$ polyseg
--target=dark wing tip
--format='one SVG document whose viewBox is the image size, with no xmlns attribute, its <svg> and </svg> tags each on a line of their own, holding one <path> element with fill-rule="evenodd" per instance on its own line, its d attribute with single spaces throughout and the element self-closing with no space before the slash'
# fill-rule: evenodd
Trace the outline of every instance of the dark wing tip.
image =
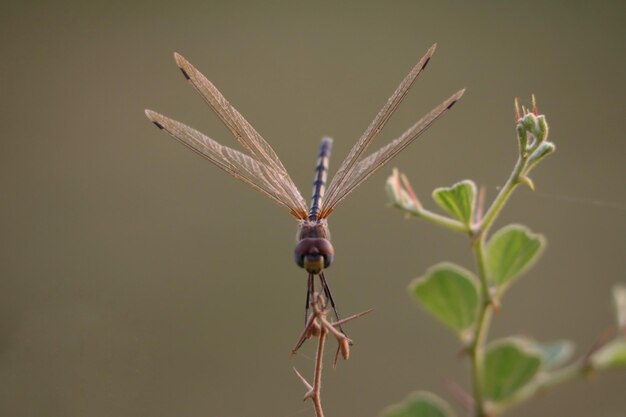
<svg viewBox="0 0 626 417">
<path fill-rule="evenodd" d="M 428 50 L 426 54 L 426 56 L 431 57 L 434 53 L 435 52 L 437 47 L 437 43 L 435 42 Z"/>
<path fill-rule="evenodd" d="M 145 113 L 148 119 L 156 126 L 161 130 L 165 129 L 163 125 L 156 120 L 158 118 L 159 114 L 151 110 L 147 109 L 146 108 Z"/>
<path fill-rule="evenodd" d="M 447 109 L 451 109 L 456 103 L 463 95 L 466 89 L 464 88 L 455 93 L 451 98 L 451 102 L 450 103 L 447 107 Z"/>
<path fill-rule="evenodd" d="M 175 51 L 174 56 L 175 60 L 179 68 L 184 76 L 187 80 L 190 80 L 189 71 L 190 68 L 193 68 L 189 62 L 181 55 Z"/>
<path fill-rule="evenodd" d="M 428 64 L 436 49 L 437 45 L 435 42 L 428 50 L 421 59 L 420 62 L 422 62 L 422 64 L 420 68 L 420 71 L 424 70 Z"/>
<path fill-rule="evenodd" d="M 152 121 L 154 121 L 155 118 L 158 113 L 155 112 L 149 109 L 145 109 L 145 113 L 146 117 Z"/>
<path fill-rule="evenodd" d="M 176 62 L 178 66 L 181 66 L 188 62 L 182 55 L 177 52 L 174 52 L 174 57 Z"/>
</svg>

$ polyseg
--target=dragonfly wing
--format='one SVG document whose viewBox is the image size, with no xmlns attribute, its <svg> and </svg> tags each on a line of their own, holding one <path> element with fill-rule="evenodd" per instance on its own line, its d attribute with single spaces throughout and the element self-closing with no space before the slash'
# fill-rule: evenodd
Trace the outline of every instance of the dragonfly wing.
<svg viewBox="0 0 626 417">
<path fill-rule="evenodd" d="M 327 201 L 333 201 L 339 197 L 338 193 L 340 189 L 344 188 L 350 177 L 351 172 L 355 167 L 359 159 L 372 141 L 381 130 L 399 105 L 418 76 L 426 66 L 437 48 L 435 43 L 411 70 L 408 74 L 402 81 L 395 91 L 350 151 L 348 155 L 344 160 L 332 180 L 327 191 Z M 326 209 L 323 205 L 322 214 L 326 213 Z"/>
<path fill-rule="evenodd" d="M 158 127 L 166 131 L 176 139 L 236 178 L 242 181 L 271 199 L 279 205 L 289 210 L 292 215 L 299 219 L 304 219 L 308 216 L 304 200 L 294 199 L 289 193 L 285 192 L 286 185 L 291 181 L 286 173 L 280 172 L 246 154 L 222 145 L 198 131 L 186 125 L 150 110 L 146 110 L 147 117 Z"/>
<path fill-rule="evenodd" d="M 431 111 L 412 126 L 399 137 L 381 148 L 367 157 L 360 160 L 351 172 L 349 178 L 337 189 L 333 199 L 329 199 L 324 202 L 324 217 L 328 216 L 346 196 L 350 193 L 371 175 L 399 153 L 410 144 L 422 133 L 440 116 L 448 110 L 461 98 L 466 89 L 462 89 L 454 94 Z"/>
<path fill-rule="evenodd" d="M 305 204 L 304 200 L 275 152 L 268 143 L 226 99 L 214 85 L 199 71 L 180 54 L 175 53 L 175 60 L 185 77 L 206 101 L 250 156 L 284 176 L 281 185 L 294 201 L 299 199 L 298 203 Z"/>
</svg>

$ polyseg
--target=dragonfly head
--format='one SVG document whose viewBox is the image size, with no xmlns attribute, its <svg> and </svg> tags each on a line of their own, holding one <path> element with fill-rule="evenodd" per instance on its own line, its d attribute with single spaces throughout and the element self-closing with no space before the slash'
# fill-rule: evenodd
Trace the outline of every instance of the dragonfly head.
<svg viewBox="0 0 626 417">
<path fill-rule="evenodd" d="M 305 238 L 300 240 L 295 249 L 295 260 L 299 267 L 306 269 L 310 274 L 319 274 L 324 268 L 328 268 L 332 263 L 334 255 L 334 249 L 329 240 L 322 238 Z"/>
</svg>

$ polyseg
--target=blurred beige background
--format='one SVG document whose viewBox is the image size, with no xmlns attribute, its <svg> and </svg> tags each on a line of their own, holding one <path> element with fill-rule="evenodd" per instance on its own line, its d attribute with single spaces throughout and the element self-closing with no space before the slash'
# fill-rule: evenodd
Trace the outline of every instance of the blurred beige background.
<svg viewBox="0 0 626 417">
<path fill-rule="evenodd" d="M 584 351 L 611 322 L 610 287 L 626 277 L 625 117 L 626 31 L 624 2 L 386 2 L 106 2 L 4 2 L 0 7 L 0 102 L 3 128 L 0 144 L 0 416 L 255 416 L 296 417 L 313 415 L 291 366 L 311 374 L 312 345 L 295 358 L 289 352 L 302 326 L 306 274 L 292 262 L 296 223 L 273 204 L 159 132 L 142 114 L 146 106 L 185 122 L 229 145 L 234 141 L 177 70 L 171 53 L 179 51 L 204 72 L 272 144 L 308 199 L 319 138 L 326 133 L 336 138 L 331 173 L 411 66 L 434 41 L 440 44 L 436 55 L 378 141 L 389 140 L 458 88 L 468 87 L 463 101 L 391 164 L 405 171 L 428 206 L 431 189 L 469 177 L 486 186 L 491 198 L 514 164 L 516 148 L 512 105 L 515 95 L 528 104 L 532 92 L 548 118 L 559 151 L 532 173 L 538 192 L 520 188 L 498 223 L 519 222 L 547 236 L 550 247 L 539 264 L 510 291 L 493 325 L 492 339 L 519 332 L 545 341 L 568 337 Z M 323 397 L 329 416 L 374 416 L 415 389 L 429 389 L 452 401 L 446 387 L 452 379 L 467 387 L 467 369 L 453 336 L 413 304 L 405 292 L 409 281 L 437 261 L 451 260 L 473 268 L 466 239 L 389 209 L 383 187 L 391 165 L 365 183 L 331 218 L 337 259 L 328 276 L 343 315 L 374 307 L 376 312 L 348 327 L 355 344 L 350 361 L 325 374 Z M 608 372 L 561 388 L 511 412 L 509 416 L 626 416 L 626 372 Z"/>
</svg>

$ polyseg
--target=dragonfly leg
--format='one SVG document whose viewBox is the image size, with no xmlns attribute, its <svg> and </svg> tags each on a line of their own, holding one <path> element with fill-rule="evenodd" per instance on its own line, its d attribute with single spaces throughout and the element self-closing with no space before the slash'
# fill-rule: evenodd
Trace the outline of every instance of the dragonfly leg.
<svg viewBox="0 0 626 417">
<path fill-rule="evenodd" d="M 323 272 L 319 274 L 320 279 L 325 295 L 328 299 L 330 302 L 337 320 L 338 322 L 340 319 L 339 314 L 338 314 L 335 303 L 332 296 L 331 292 L 324 275 Z M 346 334 L 342 328 L 340 324 L 339 326 L 339 330 L 345 335 Z"/>
<path fill-rule="evenodd" d="M 313 274 L 309 274 L 308 276 L 307 285 L 307 292 L 305 310 L 305 327 L 308 320 L 308 315 L 310 306 L 310 302 L 314 289 L 314 285 Z"/>
</svg>

